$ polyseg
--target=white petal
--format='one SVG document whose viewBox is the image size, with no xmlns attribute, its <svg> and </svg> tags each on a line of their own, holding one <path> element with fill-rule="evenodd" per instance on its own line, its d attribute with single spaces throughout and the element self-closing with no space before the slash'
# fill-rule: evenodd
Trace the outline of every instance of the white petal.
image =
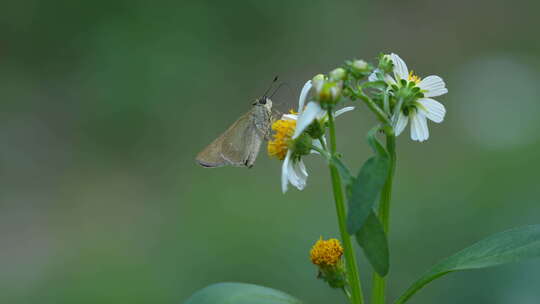
<svg viewBox="0 0 540 304">
<path fill-rule="evenodd" d="M 401 112 L 400 112 L 398 116 L 398 119 L 395 126 L 394 125 L 395 136 L 399 136 L 405 128 L 407 126 L 409 118 L 406 116 Z"/>
<path fill-rule="evenodd" d="M 321 150 L 324 150 L 323 146 L 318 139 L 312 141 L 312 145 L 316 147 Z M 316 150 L 312 149 L 310 152 L 311 154 L 315 154 L 320 155 L 320 153 Z M 327 142 L 325 137 L 323 135 L 322 140 L 324 142 L 325 146 L 327 146 Z"/>
<path fill-rule="evenodd" d="M 313 146 L 317 147 L 317 148 L 322 150 L 323 148 L 323 147 L 319 141 L 320 140 L 313 140 L 312 143 Z M 310 152 L 310 153 L 315 154 L 321 154 L 316 150 L 312 149 Z M 325 141 L 324 137 L 323 136 L 323 141 Z"/>
<path fill-rule="evenodd" d="M 437 123 L 442 122 L 445 116 L 446 111 L 444 106 L 436 100 L 428 98 L 421 98 L 417 100 L 418 105 L 419 103 L 418 109 L 421 113 L 431 120 Z"/>
<path fill-rule="evenodd" d="M 302 173 L 298 175 L 303 178 L 305 184 L 306 179 L 307 181 L 308 173 L 306 167 L 302 159 L 301 159 L 297 162 L 297 166 L 299 170 L 299 172 Z"/>
<path fill-rule="evenodd" d="M 396 82 L 393 77 L 387 74 L 384 75 L 384 80 L 387 84 L 391 85 L 396 84 Z"/>
<path fill-rule="evenodd" d="M 345 107 L 336 111 L 334 114 L 334 117 L 337 117 L 344 113 L 354 110 L 354 107 L 350 106 L 349 107 Z"/>
<path fill-rule="evenodd" d="M 354 107 L 350 106 L 349 107 L 345 107 L 341 109 L 334 112 L 334 117 L 337 117 L 344 113 L 354 110 Z M 328 121 L 328 117 L 327 112 L 323 110 L 324 111 L 321 111 L 319 116 L 317 116 L 317 119 L 323 123 Z"/>
<path fill-rule="evenodd" d="M 296 114 L 283 114 L 282 117 L 283 120 L 296 120 L 298 119 L 298 115 Z"/>
<path fill-rule="evenodd" d="M 426 117 L 422 114 L 411 111 L 410 117 L 411 121 L 411 139 L 421 142 L 426 141 L 429 137 L 429 130 L 428 130 Z"/>
<path fill-rule="evenodd" d="M 324 115 L 324 111 L 317 102 L 309 102 L 304 111 L 300 113 L 292 139 L 296 139 L 315 119 L 321 115 Z"/>
<path fill-rule="evenodd" d="M 312 85 L 311 80 L 308 80 L 303 87 L 300 94 L 299 101 L 298 112 L 302 112 L 304 107 L 304 105 L 310 90 L 312 87 Z"/>
<path fill-rule="evenodd" d="M 422 91 L 424 91 L 424 96 L 427 97 L 434 97 L 446 94 L 448 91 L 445 86 L 445 83 L 441 77 L 433 75 L 432 75 L 425 78 L 418 83 L 418 88 L 419 86 Z"/>
<path fill-rule="evenodd" d="M 373 82 L 373 81 L 377 81 L 378 79 L 377 74 L 380 70 L 378 69 L 376 69 L 369 75 L 368 80 L 368 81 Z"/>
<path fill-rule="evenodd" d="M 297 188 L 299 190 L 303 190 L 305 187 L 308 175 L 304 164 L 302 160 L 297 160 L 299 161 L 292 161 L 292 165 L 291 169 L 289 173 L 289 180 L 293 186 Z"/>
<path fill-rule="evenodd" d="M 392 53 L 390 56 L 392 61 L 394 65 L 394 75 L 397 81 L 398 80 L 403 79 L 407 80 L 408 78 L 409 72 L 406 63 L 396 54 Z"/>
<path fill-rule="evenodd" d="M 368 78 L 368 81 L 373 82 L 373 81 L 377 81 L 380 79 L 377 77 L 377 73 L 381 73 L 382 72 L 378 69 L 375 69 L 374 72 L 371 73 Z M 384 82 L 385 82 L 390 85 L 395 84 L 396 84 L 396 82 L 393 78 L 393 77 L 387 74 L 384 74 L 383 79 L 384 77 Z"/>
<path fill-rule="evenodd" d="M 287 153 L 285 158 L 282 164 L 282 171 L 281 180 L 282 192 L 285 193 L 287 192 L 288 188 L 288 181 L 289 169 L 289 165 L 291 156 L 291 152 L 290 149 Z"/>
<path fill-rule="evenodd" d="M 288 179 L 289 181 L 293 186 L 298 188 L 298 185 L 302 183 L 301 182 L 300 178 L 297 174 L 297 171 L 295 167 L 294 161 L 292 158 L 289 162 L 288 175 Z"/>
</svg>

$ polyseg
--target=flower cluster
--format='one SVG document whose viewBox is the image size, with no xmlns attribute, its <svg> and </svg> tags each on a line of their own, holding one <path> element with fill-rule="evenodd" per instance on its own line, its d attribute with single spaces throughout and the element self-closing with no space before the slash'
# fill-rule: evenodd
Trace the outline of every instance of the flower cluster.
<svg viewBox="0 0 540 304">
<path fill-rule="evenodd" d="M 310 256 L 312 263 L 318 267 L 318 277 L 326 281 L 332 288 L 343 288 L 347 284 L 346 276 L 341 257 L 342 257 L 344 250 L 339 240 L 332 238 L 333 239 L 323 240 L 322 236 L 313 246 L 310 252 Z"/>
<path fill-rule="evenodd" d="M 343 249 L 339 241 L 334 238 L 323 241 L 322 236 L 313 246 L 310 252 L 310 258 L 313 264 L 322 267 L 332 267 L 337 265 L 340 261 L 343 254 Z"/>
<path fill-rule="evenodd" d="M 411 139 L 416 141 L 423 142 L 429 138 L 429 130 L 427 126 L 427 118 L 436 123 L 442 122 L 446 113 L 445 107 L 437 101 L 431 98 L 446 94 L 448 91 L 444 82 L 441 77 L 432 75 L 422 79 L 411 71 L 409 72 L 407 65 L 397 54 L 383 55 L 378 66 L 385 66 L 390 62 L 392 66 L 392 75 L 382 72 L 382 68 L 375 70 L 369 77 L 369 81 L 374 81 L 381 80 L 389 86 L 390 99 L 394 100 L 395 111 L 391 113 L 393 120 L 393 125 L 396 136 L 400 135 L 407 125 L 411 120 Z"/>
<path fill-rule="evenodd" d="M 299 190 L 305 189 L 308 173 L 302 157 L 311 154 L 324 154 L 328 151 L 325 146 L 329 115 L 336 117 L 345 112 L 351 111 L 354 107 L 345 107 L 333 112 L 346 97 L 353 101 L 360 99 L 365 101 L 371 110 L 375 112 L 383 125 L 387 125 L 397 137 L 411 121 L 411 139 L 422 142 L 429 138 L 428 119 L 436 123 L 442 122 L 446 113 L 445 106 L 431 98 L 446 94 L 448 91 L 442 78 L 438 76 L 428 76 L 423 79 L 409 70 L 405 62 L 395 53 L 380 56 L 376 67 L 362 60 L 346 61 L 343 67 L 336 68 L 326 75 L 319 74 L 306 82 L 300 93 L 297 112 L 293 111 L 284 115 L 272 125 L 273 138 L 268 144 L 269 155 L 283 161 L 281 183 L 283 192 L 287 192 L 289 183 Z"/>
<path fill-rule="evenodd" d="M 312 83 L 320 84 L 320 80 L 315 79 L 306 82 L 300 94 L 298 108 L 298 112 L 291 110 L 290 113 L 282 115 L 280 119 L 273 123 L 272 128 L 274 132 L 273 138 L 268 144 L 268 154 L 283 161 L 282 168 L 282 191 L 285 193 L 288 189 L 289 183 L 298 189 L 303 190 L 306 184 L 308 174 L 304 163 L 302 159 L 303 156 L 314 153 L 319 153 L 325 143 L 324 130 L 328 118 L 326 110 L 322 108 L 320 103 L 316 101 L 308 99 L 310 93 L 314 86 Z M 334 115 L 338 116 L 345 112 L 353 110 L 353 107 L 346 107 L 335 112 Z"/>
<path fill-rule="evenodd" d="M 289 115 L 283 115 L 283 118 L 274 122 L 271 127 L 274 132 L 274 139 L 268 143 L 268 152 L 270 156 L 278 158 L 280 160 L 284 160 L 286 156 L 288 149 L 288 145 L 291 140 L 293 135 L 296 128 L 296 119 L 291 117 L 297 117 L 297 113 L 291 110 Z"/>
</svg>

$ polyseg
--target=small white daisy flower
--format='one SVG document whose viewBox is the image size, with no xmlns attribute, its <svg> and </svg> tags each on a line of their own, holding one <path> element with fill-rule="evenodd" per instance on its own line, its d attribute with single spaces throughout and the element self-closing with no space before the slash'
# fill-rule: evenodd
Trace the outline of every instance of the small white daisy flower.
<svg viewBox="0 0 540 304">
<path fill-rule="evenodd" d="M 396 137 L 405 129 L 410 119 L 411 123 L 411 139 L 422 142 L 429 138 L 429 130 L 427 124 L 427 118 L 436 123 L 441 123 L 446 113 L 445 107 L 437 101 L 431 98 L 446 94 L 448 91 L 442 78 L 438 76 L 432 75 L 422 79 L 414 74 L 413 71 L 409 72 L 407 65 L 397 54 L 393 54 L 388 55 L 394 66 L 393 71 L 393 77 L 389 75 L 384 75 L 384 80 L 390 85 L 394 85 L 398 87 L 404 86 L 401 80 L 404 80 L 406 86 L 412 83 L 412 87 L 418 87 L 423 96 L 406 103 L 402 107 L 401 111 L 398 115 L 394 126 Z M 377 71 L 370 75 L 369 80 L 373 81 L 377 80 Z"/>
<path fill-rule="evenodd" d="M 298 189 L 302 191 L 305 187 L 308 175 L 306 168 L 301 156 L 295 156 L 293 152 L 289 148 L 290 141 L 298 138 L 314 120 L 324 121 L 328 119 L 326 111 L 320 107 L 319 103 L 314 101 L 309 101 L 305 106 L 307 98 L 312 87 L 311 79 L 304 85 L 299 98 L 298 114 L 291 111 L 291 113 L 282 115 L 281 119 L 277 121 L 272 125 L 272 129 L 276 132 L 273 140 L 268 143 L 268 151 L 270 156 L 275 156 L 279 159 L 283 160 L 281 181 L 283 194 L 287 191 L 289 183 Z M 354 107 L 345 107 L 335 112 L 335 116 L 337 116 L 354 109 Z M 321 143 L 317 140 L 313 140 L 312 145 L 322 149 Z M 311 149 L 310 153 L 319 153 Z"/>
</svg>

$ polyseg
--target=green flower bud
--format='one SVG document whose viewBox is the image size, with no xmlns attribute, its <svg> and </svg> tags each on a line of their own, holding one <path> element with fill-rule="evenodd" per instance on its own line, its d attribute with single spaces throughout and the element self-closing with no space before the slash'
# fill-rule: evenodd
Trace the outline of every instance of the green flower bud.
<svg viewBox="0 0 540 304">
<path fill-rule="evenodd" d="M 354 60 L 351 65 L 352 68 L 357 71 L 361 73 L 369 71 L 369 66 L 367 62 L 363 60 Z"/>
<path fill-rule="evenodd" d="M 325 77 L 323 74 L 319 74 L 315 76 L 314 76 L 312 80 L 312 85 L 317 95 L 321 90 L 323 86 L 326 81 Z"/>
<path fill-rule="evenodd" d="M 378 64 L 379 69 L 383 71 L 384 73 L 391 74 L 391 73 L 393 70 L 393 63 L 389 55 L 388 55 L 383 54 L 379 55 L 379 66 Z"/>
<path fill-rule="evenodd" d="M 329 77 L 330 75 L 330 80 L 335 81 L 340 81 L 345 79 L 347 75 L 347 73 L 345 69 L 341 68 L 337 68 L 330 72 Z"/>
<path fill-rule="evenodd" d="M 341 263 L 335 267 L 322 267 L 319 269 L 318 278 L 322 279 L 327 282 L 330 287 L 335 288 L 342 288 L 347 285 L 346 274 L 343 264 Z"/>
<path fill-rule="evenodd" d="M 337 102 L 341 96 L 342 91 L 342 87 L 343 85 L 341 81 L 337 83 L 335 82 L 327 82 L 323 85 L 321 90 L 318 93 L 318 100 L 322 105 L 327 104 L 333 104 L 337 103 Z"/>
</svg>

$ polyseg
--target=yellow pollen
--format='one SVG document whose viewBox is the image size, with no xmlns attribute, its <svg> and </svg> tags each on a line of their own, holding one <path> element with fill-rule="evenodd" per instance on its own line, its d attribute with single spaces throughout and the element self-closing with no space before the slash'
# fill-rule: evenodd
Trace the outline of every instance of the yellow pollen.
<svg viewBox="0 0 540 304">
<path fill-rule="evenodd" d="M 296 126 L 296 120 L 290 119 L 281 119 L 274 122 L 271 128 L 275 132 L 273 136 L 273 140 L 269 141 L 267 148 L 269 156 L 274 156 L 280 160 L 283 160 L 286 156 L 288 149 L 288 144 L 292 137 L 294 133 Z M 293 114 L 298 114 L 291 110 L 290 113 Z"/>
<path fill-rule="evenodd" d="M 408 77 L 408 81 L 414 82 L 414 83 L 418 84 L 421 80 L 421 78 L 413 73 L 415 72 L 411 70 L 409 73 Z"/>
<path fill-rule="evenodd" d="M 343 253 L 343 249 L 338 239 L 333 239 L 323 240 L 322 236 L 313 246 L 310 252 L 310 257 L 313 264 L 324 267 L 337 265 L 340 260 Z"/>
</svg>

